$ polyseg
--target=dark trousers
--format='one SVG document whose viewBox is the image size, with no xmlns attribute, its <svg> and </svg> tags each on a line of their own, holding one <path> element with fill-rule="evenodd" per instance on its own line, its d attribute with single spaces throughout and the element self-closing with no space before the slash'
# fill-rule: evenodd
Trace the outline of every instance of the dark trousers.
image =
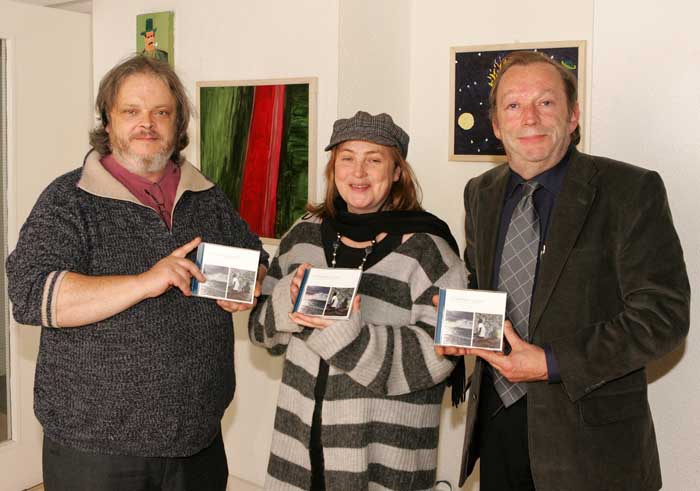
<svg viewBox="0 0 700 491">
<path fill-rule="evenodd" d="M 479 445 L 480 465 L 480 491 L 534 491 L 535 487 L 532 479 L 528 449 L 527 420 L 527 395 L 508 408 L 503 407 L 490 376 L 484 376 L 481 388 L 476 437 Z"/>
<path fill-rule="evenodd" d="M 228 477 L 228 467 L 221 432 L 210 445 L 196 454 L 188 457 L 171 458 L 110 455 L 81 451 L 60 445 L 44 437 L 43 454 L 43 476 L 45 491 L 206 491 L 225 491 Z"/>
</svg>

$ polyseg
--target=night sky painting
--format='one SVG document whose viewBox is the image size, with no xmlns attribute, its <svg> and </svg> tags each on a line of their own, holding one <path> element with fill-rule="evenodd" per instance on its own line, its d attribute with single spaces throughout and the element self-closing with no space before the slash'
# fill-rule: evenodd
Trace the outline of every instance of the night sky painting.
<svg viewBox="0 0 700 491">
<path fill-rule="evenodd" d="M 452 48 L 451 62 L 454 68 L 452 77 L 454 92 L 452 96 L 450 129 L 451 133 L 450 144 L 450 160 L 473 161 L 505 161 L 505 153 L 501 142 L 494 136 L 489 116 L 488 97 L 496 74 L 505 56 L 510 52 L 527 49 L 544 52 L 567 69 L 571 70 L 580 82 L 583 71 L 584 55 L 584 41 L 575 41 L 567 43 L 528 45 L 513 45 Z M 584 91 L 579 91 L 580 98 Z"/>
</svg>

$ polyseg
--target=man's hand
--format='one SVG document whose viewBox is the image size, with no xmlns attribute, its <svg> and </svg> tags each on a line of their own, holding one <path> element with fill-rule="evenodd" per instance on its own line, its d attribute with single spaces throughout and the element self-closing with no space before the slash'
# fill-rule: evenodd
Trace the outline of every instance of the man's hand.
<svg viewBox="0 0 700 491">
<path fill-rule="evenodd" d="M 201 242 L 201 238 L 198 237 L 188 243 L 174 250 L 170 255 L 165 257 L 156 263 L 152 268 L 138 276 L 139 282 L 144 290 L 144 298 L 150 298 L 157 297 L 173 287 L 180 289 L 184 295 L 191 296 L 192 294 L 190 287 L 191 283 L 191 278 L 194 277 L 201 282 L 207 281 L 204 276 L 193 262 L 186 258 L 186 255 L 196 248 Z"/>
<path fill-rule="evenodd" d="M 436 353 L 443 356 L 448 356 L 446 355 L 455 356 L 461 356 L 473 354 L 469 348 L 458 347 L 454 346 L 450 346 L 436 345 L 434 348 Z"/>
<path fill-rule="evenodd" d="M 544 349 L 523 341 L 513 327 L 510 321 L 505 321 L 504 334 L 511 347 L 511 352 L 507 355 L 500 352 L 478 349 L 468 349 L 467 354 L 478 356 L 485 360 L 495 369 L 511 382 L 547 381 L 548 374 Z"/>
<path fill-rule="evenodd" d="M 159 296 L 172 287 L 177 287 L 187 296 L 191 296 L 190 281 L 193 276 L 203 282 L 205 278 L 193 262 L 184 257 L 199 245 L 201 239 L 197 238 L 176 249 L 168 256 L 162 259 L 146 272 L 136 275 L 91 276 L 70 272 L 66 273 L 57 295 L 57 325 L 64 327 L 78 327 L 101 321 L 121 312 L 146 299 Z"/>
<path fill-rule="evenodd" d="M 472 348 L 467 348 L 452 346 L 435 346 L 435 352 L 440 355 L 447 355 L 458 356 L 471 355 L 481 357 L 506 378 L 511 382 L 548 381 L 548 374 L 545 353 L 542 348 L 523 341 L 513 327 L 510 321 L 506 320 L 504 326 L 504 335 L 511 347 L 511 352 L 507 355 L 501 352 Z M 433 302 L 437 307 L 438 297 L 433 296 Z"/>
<path fill-rule="evenodd" d="M 267 272 L 267 268 L 263 264 L 259 265 L 255 286 L 253 302 L 249 304 L 225 300 L 220 299 L 216 301 L 218 306 L 228 312 L 233 313 L 253 309 L 257 304 L 258 298 L 261 294 L 261 286 Z"/>
</svg>

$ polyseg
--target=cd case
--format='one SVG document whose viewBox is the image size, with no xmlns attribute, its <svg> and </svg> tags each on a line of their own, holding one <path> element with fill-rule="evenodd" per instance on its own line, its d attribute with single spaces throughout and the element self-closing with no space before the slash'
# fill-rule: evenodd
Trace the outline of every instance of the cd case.
<svg viewBox="0 0 700 491">
<path fill-rule="evenodd" d="M 441 288 L 439 294 L 438 315 L 434 341 L 436 345 L 484 349 L 498 351 L 502 350 L 503 344 L 503 329 L 505 317 L 506 301 L 507 294 L 503 292 L 480 290 L 468 290 L 446 289 Z"/>
<path fill-rule="evenodd" d="M 191 288 L 193 295 L 207 298 L 220 299 L 244 303 L 252 303 L 254 299 L 254 293 L 260 255 L 260 251 L 202 242 L 198 247 L 197 251 L 196 264 L 206 279 L 205 283 L 201 283 L 193 277 Z"/>
<path fill-rule="evenodd" d="M 360 269 L 339 268 L 335 269 L 315 268 L 306 269 L 293 311 L 313 316 L 319 316 L 331 319 L 349 319 L 354 298 L 356 294 L 362 273 Z"/>
</svg>

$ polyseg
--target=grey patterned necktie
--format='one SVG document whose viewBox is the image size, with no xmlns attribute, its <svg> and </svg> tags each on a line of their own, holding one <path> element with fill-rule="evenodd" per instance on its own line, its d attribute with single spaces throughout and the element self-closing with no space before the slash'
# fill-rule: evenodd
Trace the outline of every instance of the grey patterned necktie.
<svg viewBox="0 0 700 491">
<path fill-rule="evenodd" d="M 507 292 L 506 315 L 522 339 L 528 340 L 528 328 L 532 293 L 539 249 L 540 233 L 540 223 L 533 201 L 533 194 L 541 185 L 534 181 L 523 182 L 523 195 L 513 212 L 504 243 L 498 281 L 498 290 Z M 511 383 L 497 371 L 493 370 L 495 388 L 505 407 L 509 407 L 525 395 L 527 390 L 525 383 Z"/>
</svg>

